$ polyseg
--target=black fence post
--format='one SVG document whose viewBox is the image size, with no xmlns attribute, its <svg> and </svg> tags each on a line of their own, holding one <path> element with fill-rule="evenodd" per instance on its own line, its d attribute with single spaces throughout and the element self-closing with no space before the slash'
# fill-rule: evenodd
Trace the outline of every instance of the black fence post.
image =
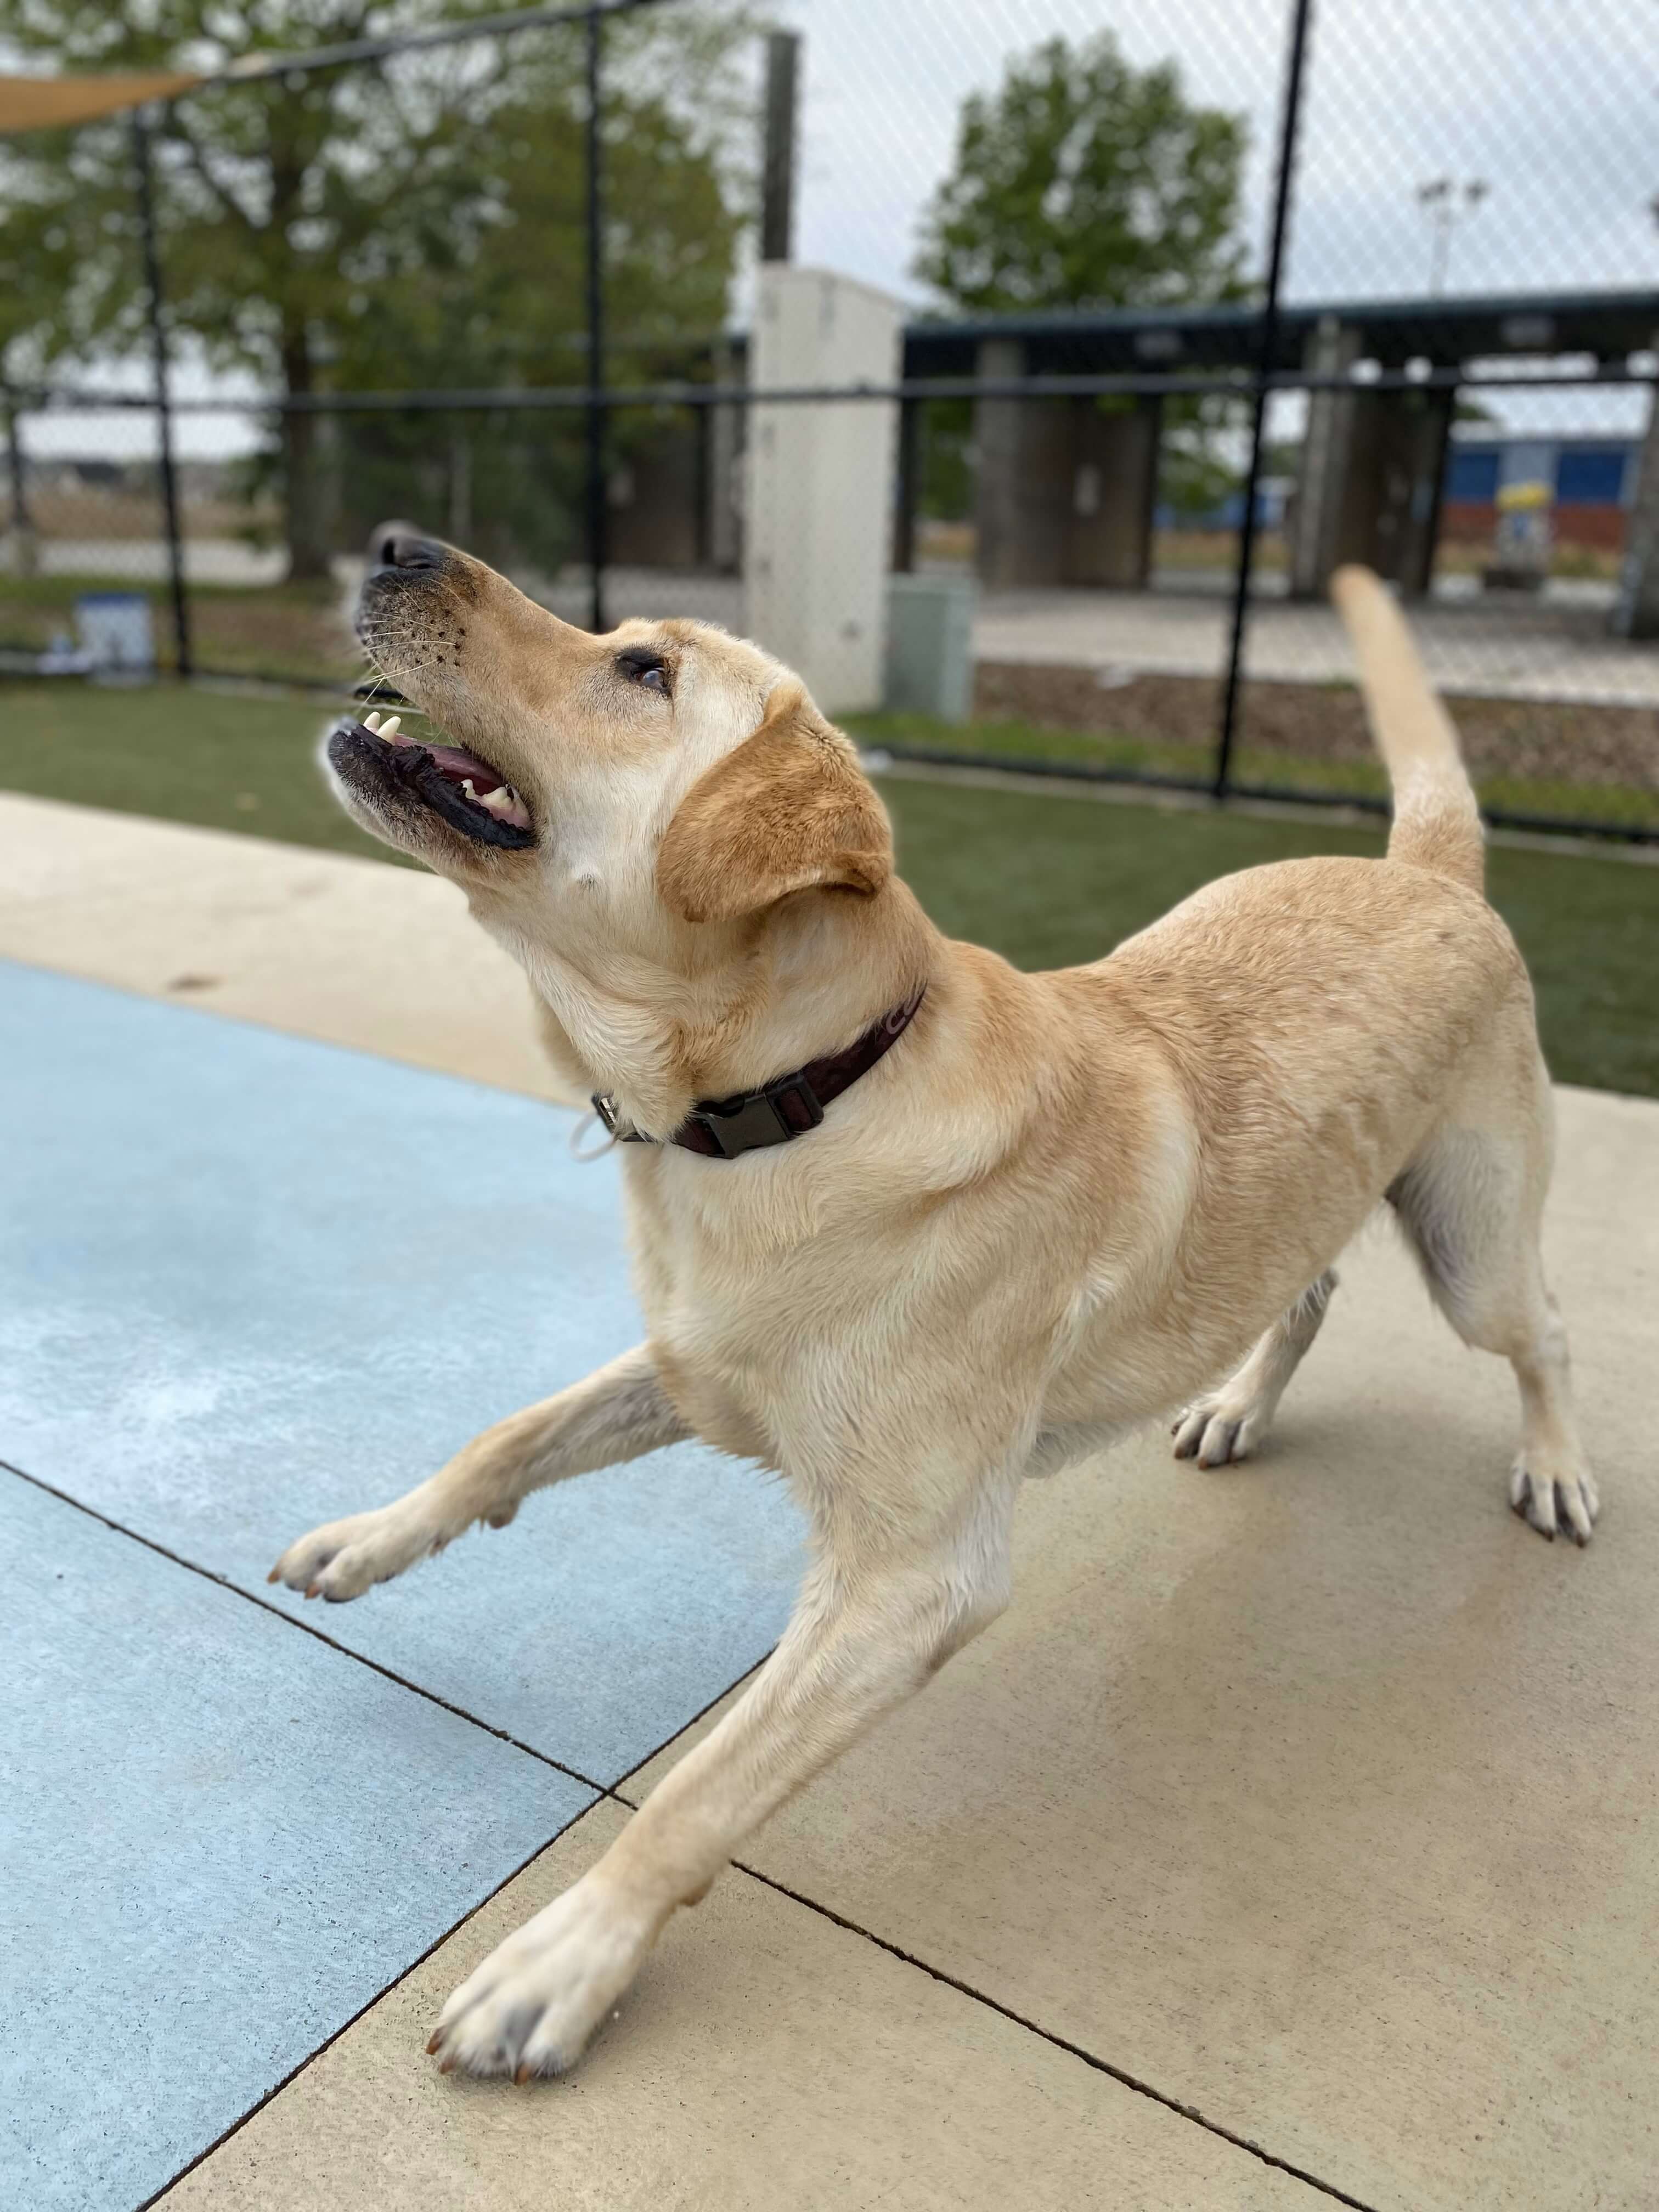
<svg viewBox="0 0 1659 2212">
<path fill-rule="evenodd" d="M 1291 0 L 1290 37 L 1285 72 L 1277 179 L 1254 398 L 1250 449 L 1244 490 L 1229 659 L 1213 785 L 1216 799 L 1224 799 L 1228 792 L 1237 726 L 1256 530 L 1256 514 L 1269 380 L 1274 365 L 1285 246 L 1288 228 L 1305 57 L 1313 0 Z"/>
<path fill-rule="evenodd" d="M 607 429 L 605 383 L 604 278 L 601 112 L 602 15 L 597 3 L 586 15 L 586 311 L 588 344 L 588 397 L 586 405 L 586 511 L 590 581 L 590 629 L 597 634 L 605 630 L 605 581 L 608 532 Z"/>
<path fill-rule="evenodd" d="M 9 528 L 15 544 L 17 563 L 21 573 L 33 573 L 33 526 L 27 502 L 25 458 L 20 422 L 20 402 L 9 390 L 3 394 L 10 507 Z"/>
<path fill-rule="evenodd" d="M 182 537 L 172 430 L 172 416 L 161 276 L 156 232 L 149 135 L 141 108 L 131 114 L 131 134 L 152 355 L 155 409 L 158 421 L 161 485 L 167 541 L 177 672 L 181 678 L 192 674 L 192 657 Z"/>
<path fill-rule="evenodd" d="M 766 35 L 763 142 L 760 258 L 764 263 L 792 260 L 795 185 L 799 33 L 776 30 Z"/>
</svg>

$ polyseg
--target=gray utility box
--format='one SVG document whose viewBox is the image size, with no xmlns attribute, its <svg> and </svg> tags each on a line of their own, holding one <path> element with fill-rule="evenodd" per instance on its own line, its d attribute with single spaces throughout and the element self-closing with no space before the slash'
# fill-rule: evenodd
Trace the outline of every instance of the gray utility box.
<svg viewBox="0 0 1659 2212">
<path fill-rule="evenodd" d="M 887 711 L 923 714 L 957 724 L 967 720 L 971 708 L 974 672 L 973 627 L 976 600 L 976 581 L 967 575 L 896 574 L 888 578 L 888 625 L 884 707 Z"/>
</svg>

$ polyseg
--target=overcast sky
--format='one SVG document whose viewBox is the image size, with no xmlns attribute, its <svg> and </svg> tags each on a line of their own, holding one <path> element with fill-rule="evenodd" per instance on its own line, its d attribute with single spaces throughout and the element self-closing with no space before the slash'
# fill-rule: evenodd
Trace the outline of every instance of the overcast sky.
<svg viewBox="0 0 1659 2212">
<path fill-rule="evenodd" d="M 1485 181 L 1488 196 L 1452 240 L 1451 290 L 1659 289 L 1659 228 L 1649 204 L 1659 191 L 1659 6 L 1655 0 L 1316 0 L 1286 293 L 1297 300 L 1419 295 L 1427 288 L 1431 240 L 1415 187 L 1439 175 Z M 801 258 L 845 270 L 912 297 L 917 216 L 950 163 L 963 95 L 997 85 L 1006 58 L 1060 32 L 1076 40 L 1109 27 L 1136 64 L 1175 57 L 1194 99 L 1248 115 L 1251 138 L 1244 220 L 1255 270 L 1263 269 L 1288 16 L 1285 0 L 784 0 L 782 15 L 805 34 L 804 166 L 797 246 Z M 1540 395 L 1522 410 L 1528 427 L 1589 416 L 1597 424 L 1642 421 L 1644 397 Z"/>
<path fill-rule="evenodd" d="M 1649 204 L 1659 189 L 1659 14 L 1652 0 L 1317 0 L 1309 58 L 1289 291 L 1300 297 L 1420 292 L 1428 276 L 1429 234 L 1414 187 L 1435 175 L 1483 179 L 1491 196 L 1455 241 L 1452 276 L 1459 289 L 1659 285 L 1659 231 Z M 1248 115 L 1252 133 L 1245 228 L 1260 258 L 1274 157 L 1286 0 L 786 0 L 781 11 L 806 38 L 802 252 L 908 292 L 918 212 L 949 164 L 963 95 L 999 82 L 1006 58 L 1059 32 L 1077 40 L 1109 27 L 1137 64 L 1175 58 L 1194 99 Z"/>
<path fill-rule="evenodd" d="M 1449 289 L 1457 291 L 1659 288 L 1659 228 L 1650 206 L 1659 185 L 1659 0 L 1316 0 L 1286 291 L 1298 300 L 1420 295 L 1427 285 L 1431 237 L 1414 191 L 1428 178 L 1480 179 L 1490 189 L 1480 210 L 1454 235 Z M 805 35 L 797 258 L 853 274 L 915 301 L 921 294 L 910 273 L 921 210 L 950 165 L 963 97 L 999 83 L 1006 58 L 1059 32 L 1076 40 L 1109 27 L 1137 64 L 1175 57 L 1193 98 L 1248 115 L 1251 137 L 1244 220 L 1255 270 L 1263 264 L 1286 27 L 1287 0 L 774 0 L 779 15 Z M 1542 394 L 1504 406 L 1517 428 L 1636 428 L 1644 418 L 1644 394 Z M 222 449 L 222 433 L 198 422 L 186 432 L 191 450 Z"/>
</svg>

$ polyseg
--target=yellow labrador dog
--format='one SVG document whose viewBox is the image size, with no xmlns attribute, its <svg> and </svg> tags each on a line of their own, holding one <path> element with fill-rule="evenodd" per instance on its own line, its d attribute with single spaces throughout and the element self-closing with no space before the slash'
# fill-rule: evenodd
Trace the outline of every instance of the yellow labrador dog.
<svg viewBox="0 0 1659 2212">
<path fill-rule="evenodd" d="M 701 1899 L 745 1836 L 881 1715 L 912 1693 L 1010 1601 L 1010 1519 L 1018 1490 L 1181 1405 L 1175 1450 L 1215 1466 L 1256 1446 L 1333 1291 L 1332 1260 L 1385 1198 L 1415 1248 L 1433 1294 L 1465 1341 L 1508 1358 L 1519 1381 L 1523 1431 L 1509 1495 L 1536 1530 L 1589 1539 L 1598 1500 L 1573 1422 L 1565 1339 L 1540 1273 L 1538 1224 L 1551 1167 L 1551 1104 L 1525 968 L 1482 893 L 1482 831 L 1454 738 L 1389 599 L 1365 571 L 1336 580 L 1396 797 L 1388 858 L 1287 861 L 1218 881 L 1094 965 L 1034 975 L 939 933 L 895 872 L 889 822 L 849 744 L 764 651 L 696 622 L 630 622 L 605 637 L 566 626 L 474 558 L 389 527 L 360 599 L 359 629 L 381 669 L 446 734 L 416 742 L 393 720 L 341 723 L 326 740 L 332 778 L 356 820 L 461 884 L 477 918 L 527 972 L 554 1062 L 620 1137 L 645 1342 L 586 1380 L 496 1425 L 404 1498 L 318 1529 L 286 1552 L 272 1577 L 307 1595 L 347 1601 L 441 1550 L 477 1522 L 504 1527 L 532 1491 L 691 1436 L 781 1471 L 811 1521 L 813 1555 L 787 1632 L 743 1698 L 665 1778 L 594 1868 L 497 1948 L 445 2006 L 429 2046 L 445 2067 L 525 2077 L 569 2067 L 677 1908 Z"/>
</svg>

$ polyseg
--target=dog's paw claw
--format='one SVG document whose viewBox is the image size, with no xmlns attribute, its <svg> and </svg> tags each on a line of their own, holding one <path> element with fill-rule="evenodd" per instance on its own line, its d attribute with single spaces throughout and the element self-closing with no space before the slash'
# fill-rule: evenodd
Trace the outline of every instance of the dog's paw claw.
<svg viewBox="0 0 1659 2212">
<path fill-rule="evenodd" d="M 327 1524 L 299 1540 L 282 1555 L 268 1577 L 307 1597 L 340 1603 L 356 1597 L 379 1583 L 389 1580 L 441 1547 L 447 1538 L 401 1504 Z"/>
<path fill-rule="evenodd" d="M 1186 1408 L 1173 1426 L 1174 1455 L 1179 1459 L 1195 1458 L 1200 1468 L 1209 1468 L 1241 1462 L 1248 1457 L 1266 1431 L 1266 1417 L 1257 1406 L 1231 1404 L 1219 1395 L 1202 1398 Z"/>
<path fill-rule="evenodd" d="M 1581 1548 L 1589 1542 L 1600 1510 L 1600 1499 L 1593 1477 L 1583 1466 L 1552 1468 L 1546 1463 L 1534 1468 L 1524 1458 L 1517 1460 L 1510 1474 L 1509 1493 L 1511 1508 L 1538 1533 L 1553 1541 L 1559 1530 L 1565 1529 Z"/>
<path fill-rule="evenodd" d="M 589 1875 L 507 1939 L 451 1996 L 427 2045 L 445 2074 L 458 2068 L 477 2075 L 509 2076 L 518 2082 L 563 2072 L 574 2063 L 598 2026 L 633 1978 L 655 1932 L 653 1923 L 621 1906 L 611 1887 Z"/>
</svg>

